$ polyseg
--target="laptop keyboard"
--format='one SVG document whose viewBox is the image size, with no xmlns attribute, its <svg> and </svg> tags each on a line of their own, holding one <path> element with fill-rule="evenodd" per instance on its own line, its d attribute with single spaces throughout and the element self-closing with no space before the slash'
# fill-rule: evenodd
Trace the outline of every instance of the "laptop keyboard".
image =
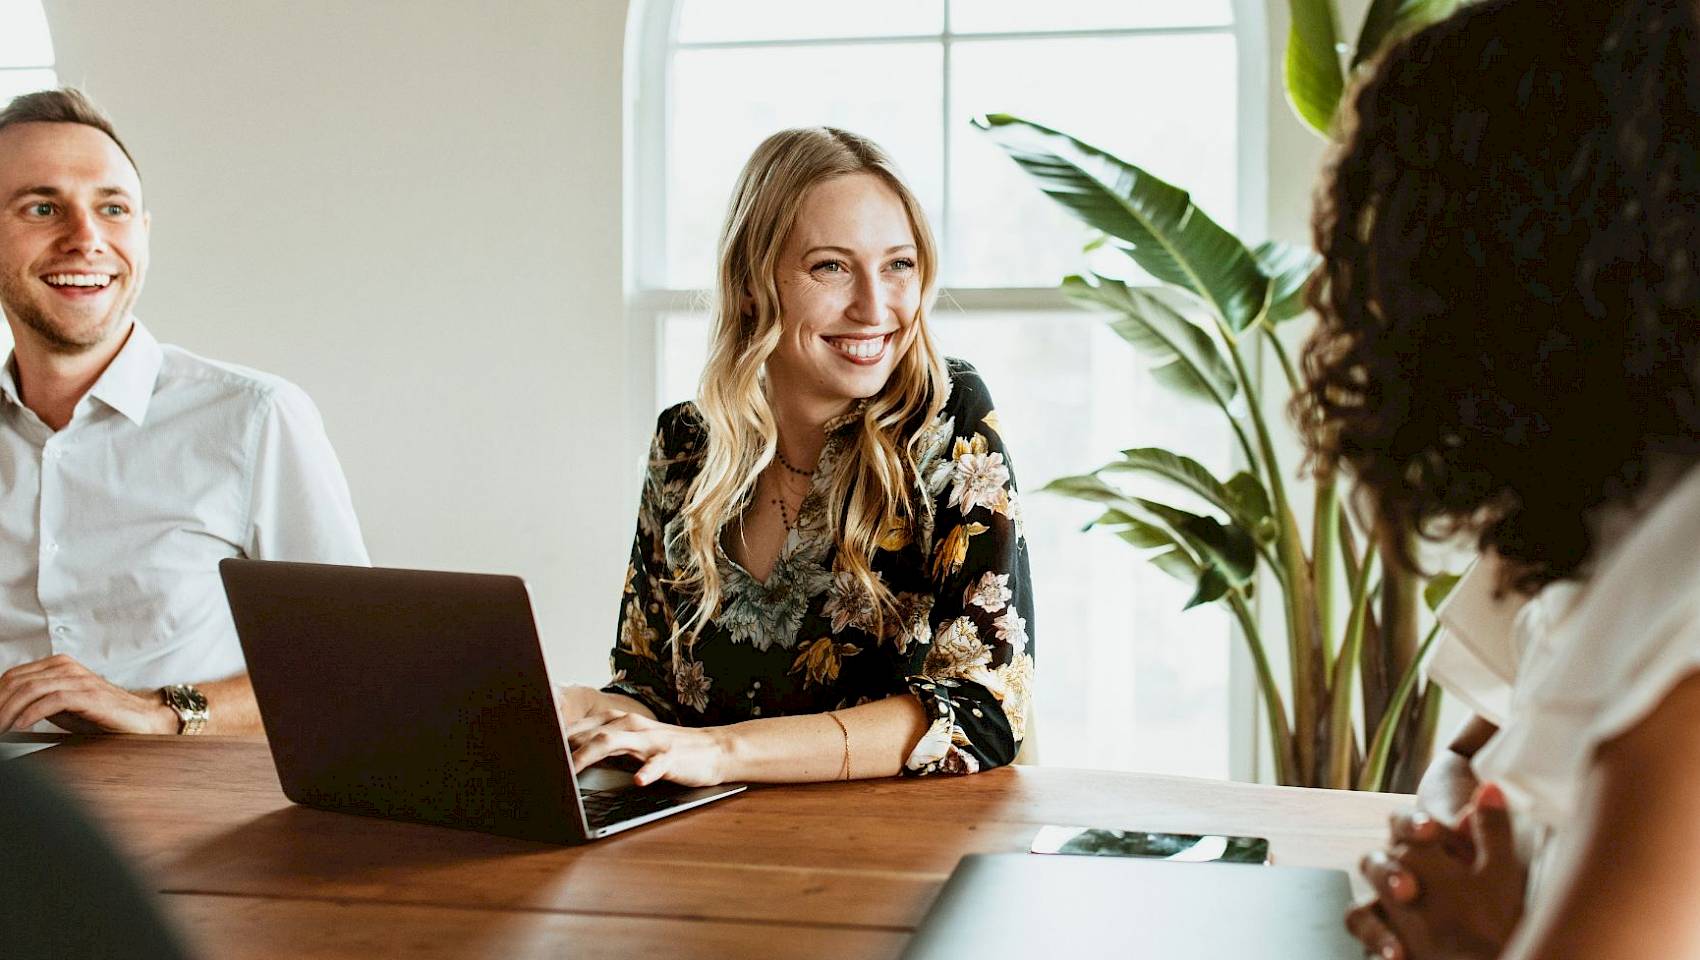
<svg viewBox="0 0 1700 960">
<path fill-rule="evenodd" d="M 595 826 L 607 826 L 676 806 L 680 796 L 689 790 L 672 785 L 655 785 L 642 789 L 595 790 L 582 792 L 581 799 L 588 821 Z"/>
</svg>

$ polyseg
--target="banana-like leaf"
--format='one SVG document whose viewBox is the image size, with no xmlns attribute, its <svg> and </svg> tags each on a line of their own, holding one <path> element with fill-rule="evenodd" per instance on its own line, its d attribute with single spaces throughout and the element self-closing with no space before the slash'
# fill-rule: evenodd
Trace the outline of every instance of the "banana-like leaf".
<svg viewBox="0 0 1700 960">
<path fill-rule="evenodd" d="M 1233 586 L 1248 583 L 1255 571 L 1257 553 L 1256 546 L 1249 533 L 1232 525 L 1224 525 L 1213 517 L 1199 515 L 1170 506 L 1141 498 L 1135 498 L 1134 502 L 1185 543 L 1199 558 L 1203 566 L 1218 566 Z"/>
<path fill-rule="evenodd" d="M 1087 501 L 1114 505 L 1131 506 L 1129 499 L 1122 492 L 1107 484 L 1094 474 L 1058 477 L 1041 488 L 1043 492 L 1056 493 Z"/>
<path fill-rule="evenodd" d="M 1232 369 L 1209 334 L 1158 295 L 1142 288 L 1130 287 L 1116 279 L 1094 275 L 1089 279 L 1075 275 L 1064 278 L 1061 289 L 1072 301 L 1087 308 L 1108 309 L 1121 315 L 1110 322 L 1111 328 L 1152 361 L 1149 368 L 1159 382 L 1186 395 L 1216 403 L 1226 412 L 1238 388 Z"/>
<path fill-rule="evenodd" d="M 1004 114 L 994 114 L 974 119 L 974 126 L 990 135 L 1051 196 L 1088 225 L 1124 241 L 1130 256 L 1152 276 L 1190 291 L 1211 306 L 1226 325 L 1235 332 L 1246 329 L 1263 316 L 1268 300 L 1268 281 L 1243 243 L 1194 205 L 1188 193 L 1115 156 L 1048 127 Z"/>
<path fill-rule="evenodd" d="M 1088 530 L 1095 526 L 1110 527 L 1116 535 L 1136 548 L 1144 549 L 1173 545 L 1175 541 L 1173 536 L 1161 528 L 1145 522 L 1120 509 L 1112 508 L 1084 528 Z"/>
<path fill-rule="evenodd" d="M 1320 257 L 1308 249 L 1275 241 L 1268 241 L 1258 246 L 1253 253 L 1260 267 L 1271 282 L 1270 305 L 1267 315 L 1268 322 L 1274 324 L 1303 314 L 1307 310 L 1304 287 L 1320 262 Z"/>
<path fill-rule="evenodd" d="M 1344 88 L 1344 79 L 1338 52 L 1339 39 L 1333 0 L 1289 0 L 1291 23 L 1285 59 L 1285 85 L 1289 101 L 1301 119 L 1324 138 L 1330 137 L 1334 116 Z"/>
<path fill-rule="evenodd" d="M 1275 521 L 1269 498 L 1262 483 L 1251 473 L 1242 470 L 1225 484 L 1236 507 L 1232 512 L 1253 535 L 1256 540 L 1263 543 L 1272 542 L 1279 532 L 1278 525 Z"/>
<path fill-rule="evenodd" d="M 1461 578 L 1458 574 L 1439 574 L 1429 580 L 1424 588 L 1423 593 L 1425 604 L 1430 611 L 1436 611 L 1449 595 Z"/>
<path fill-rule="evenodd" d="M 1180 581 L 1194 585 L 1194 592 L 1182 609 L 1185 610 L 1220 599 L 1234 587 L 1215 563 L 1201 564 L 1174 534 L 1160 527 L 1145 523 L 1125 514 L 1120 515 L 1127 522 L 1117 531 L 1119 536 L 1136 546 L 1145 547 L 1165 546 L 1171 548 L 1151 555 L 1148 559 L 1157 567 Z"/>
<path fill-rule="evenodd" d="M 1221 599 L 1232 589 L 1232 585 L 1215 564 L 1201 566 L 1184 548 L 1177 548 L 1157 554 L 1150 558 L 1152 563 L 1176 579 L 1195 586 L 1194 592 L 1183 607 L 1183 611 Z"/>
<path fill-rule="evenodd" d="M 1366 16 L 1358 38 L 1352 62 L 1354 70 L 1373 57 L 1386 45 L 1422 27 L 1451 15 L 1460 4 L 1460 0 L 1374 0 Z"/>
<path fill-rule="evenodd" d="M 1197 461 L 1159 448 L 1133 448 L 1122 451 L 1122 460 L 1111 462 L 1099 469 L 1098 473 L 1131 473 L 1152 475 L 1166 480 L 1198 496 L 1232 517 L 1237 505 L 1230 490 Z"/>
</svg>

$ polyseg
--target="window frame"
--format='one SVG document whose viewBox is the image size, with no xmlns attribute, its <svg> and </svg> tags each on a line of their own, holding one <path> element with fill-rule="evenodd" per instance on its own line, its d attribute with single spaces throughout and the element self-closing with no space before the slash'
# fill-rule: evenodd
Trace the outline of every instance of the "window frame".
<svg viewBox="0 0 1700 960">
<path fill-rule="evenodd" d="M 666 286 L 667 155 L 673 54 L 678 50 L 906 42 L 942 45 L 943 117 L 941 224 L 949 224 L 951 148 L 964 131 L 952 129 L 951 48 L 957 40 L 1087 38 L 1129 36 L 1232 34 L 1236 43 L 1237 224 L 1241 236 L 1265 236 L 1268 219 L 1269 94 L 1270 58 L 1265 0 L 1231 0 L 1232 24 L 1217 26 L 1085 29 L 961 34 L 951 30 L 947 0 L 939 32 L 798 40 L 717 41 L 680 44 L 675 42 L 680 0 L 630 0 L 625 62 L 625 116 L 626 126 L 624 278 L 628 334 L 627 413 L 629 424 L 648 425 L 656 415 L 664 316 L 701 307 L 703 291 Z M 1263 750 L 1253 666 L 1235 626 L 1236 642 L 1231 643 L 1228 685 L 1229 727 L 1228 775 L 1237 780 L 1258 780 Z M 947 299 L 955 316 L 1016 311 L 1058 311 L 1074 309 L 1057 287 L 941 287 L 941 299 Z M 649 442 L 647 430 L 635 429 L 626 443 L 631 485 L 636 485 Z"/>
<path fill-rule="evenodd" d="M 57 50 L 51 36 L 51 25 L 49 22 L 49 61 L 45 63 L 15 62 L 0 62 L 0 74 L 19 73 L 30 71 L 53 71 L 57 83 Z M 34 5 L 39 12 L 44 22 L 48 22 L 46 15 L 45 6 L 42 0 L 33 0 Z"/>
</svg>

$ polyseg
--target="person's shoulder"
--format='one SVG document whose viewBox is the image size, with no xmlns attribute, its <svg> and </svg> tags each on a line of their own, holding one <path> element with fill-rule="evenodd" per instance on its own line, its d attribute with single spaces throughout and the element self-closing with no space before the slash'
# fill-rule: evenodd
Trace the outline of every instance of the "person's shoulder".
<svg viewBox="0 0 1700 960">
<path fill-rule="evenodd" d="M 207 358 L 175 345 L 161 344 L 162 359 L 157 390 L 163 391 L 187 391 L 199 394 L 203 403 L 222 403 L 254 409 L 271 407 L 312 408 L 311 400 L 302 388 L 282 377 L 242 365 Z"/>
<path fill-rule="evenodd" d="M 992 408 L 990 392 L 981 374 L 968 360 L 948 356 L 945 361 L 949 377 L 949 394 L 946 399 L 945 410 L 949 413 L 968 411 L 983 412 Z"/>
<path fill-rule="evenodd" d="M 655 439 L 662 452 L 670 458 L 700 454 L 706 443 L 707 427 L 696 404 L 692 401 L 684 401 L 668 407 L 658 415 L 655 433 Z"/>
</svg>

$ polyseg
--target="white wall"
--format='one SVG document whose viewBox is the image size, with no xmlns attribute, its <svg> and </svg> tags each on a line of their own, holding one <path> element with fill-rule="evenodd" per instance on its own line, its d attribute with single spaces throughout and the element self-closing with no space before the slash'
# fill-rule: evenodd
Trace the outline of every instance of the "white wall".
<svg viewBox="0 0 1700 960">
<path fill-rule="evenodd" d="M 51 0 L 47 3 L 62 82 L 83 85 L 110 111 L 140 164 L 154 221 L 152 270 L 137 312 L 162 339 L 214 357 L 259 367 L 301 383 L 318 402 L 349 479 L 373 558 L 379 564 L 518 573 L 529 579 L 557 672 L 589 680 L 604 678 L 636 499 L 630 437 L 650 424 L 628 422 L 621 268 L 621 86 L 626 0 L 506 0 L 499 4 L 394 0 Z"/>
</svg>

